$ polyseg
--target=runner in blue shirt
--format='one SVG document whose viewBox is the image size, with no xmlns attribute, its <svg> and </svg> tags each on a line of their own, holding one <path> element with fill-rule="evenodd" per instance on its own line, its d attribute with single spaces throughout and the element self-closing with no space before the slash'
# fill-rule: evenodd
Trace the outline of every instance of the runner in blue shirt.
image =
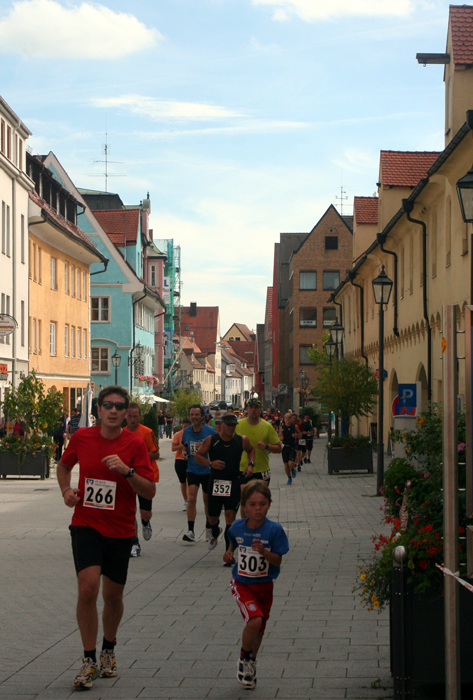
<svg viewBox="0 0 473 700">
<path fill-rule="evenodd" d="M 208 541 L 211 536 L 211 529 L 208 520 L 208 484 L 210 473 L 210 468 L 197 464 L 194 457 L 204 440 L 217 432 L 210 426 L 204 424 L 204 409 L 196 403 L 189 408 L 189 417 L 192 425 L 184 429 L 182 438 L 183 452 L 183 459 L 188 460 L 187 473 L 187 510 L 188 530 L 182 539 L 187 542 L 195 542 L 194 526 L 196 515 L 196 504 L 199 486 L 202 486 L 202 494 L 206 518 L 206 534 Z"/>
</svg>

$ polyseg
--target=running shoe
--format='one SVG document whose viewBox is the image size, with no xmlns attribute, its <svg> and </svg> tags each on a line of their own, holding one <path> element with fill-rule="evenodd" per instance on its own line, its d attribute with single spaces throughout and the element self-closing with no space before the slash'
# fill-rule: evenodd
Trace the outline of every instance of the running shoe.
<svg viewBox="0 0 473 700">
<path fill-rule="evenodd" d="M 118 676 L 115 654 L 113 650 L 102 650 L 100 656 L 100 678 L 110 678 Z"/>
<path fill-rule="evenodd" d="M 132 547 L 130 555 L 130 557 L 137 557 L 141 555 L 141 547 L 139 543 L 135 544 L 133 544 Z"/>
<path fill-rule="evenodd" d="M 195 534 L 193 531 L 189 530 L 186 534 L 184 534 L 182 539 L 187 542 L 195 542 Z"/>
<path fill-rule="evenodd" d="M 237 664 L 237 672 L 236 676 L 239 683 L 246 689 L 254 689 L 256 686 L 256 661 L 252 659 L 245 659 L 239 658 Z"/>
<path fill-rule="evenodd" d="M 309 457 L 307 460 L 307 463 L 311 463 L 311 461 Z"/>
<path fill-rule="evenodd" d="M 296 473 L 296 468 L 294 468 L 291 470 L 291 474 L 293 479 L 296 478 L 297 472 Z"/>
<path fill-rule="evenodd" d="M 205 530 L 206 535 L 206 539 L 207 543 L 209 543 L 212 537 L 212 531 L 210 527 L 206 527 Z"/>
<path fill-rule="evenodd" d="M 208 543 L 208 550 L 211 551 L 217 546 L 219 537 L 222 532 L 222 528 L 220 526 L 219 528 L 219 532 L 217 536 L 215 537 L 211 536 L 211 537 Z"/>
<path fill-rule="evenodd" d="M 301 465 L 298 465 L 297 469 L 299 473 L 300 471 L 301 473 Z"/>
<path fill-rule="evenodd" d="M 93 681 L 99 673 L 99 668 L 97 663 L 90 658 L 83 657 L 82 664 L 72 686 L 77 689 L 91 689 L 93 685 Z"/>
<path fill-rule="evenodd" d="M 290 476 L 287 481 L 287 485 L 291 485 L 292 483 L 292 479 Z"/>
<path fill-rule="evenodd" d="M 183 512 L 187 511 L 188 502 L 187 500 L 185 501 L 184 502 L 182 510 Z"/>
<path fill-rule="evenodd" d="M 151 540 L 152 532 L 152 527 L 150 521 L 148 519 L 147 523 L 142 525 L 142 530 L 143 538 L 147 541 Z"/>
</svg>

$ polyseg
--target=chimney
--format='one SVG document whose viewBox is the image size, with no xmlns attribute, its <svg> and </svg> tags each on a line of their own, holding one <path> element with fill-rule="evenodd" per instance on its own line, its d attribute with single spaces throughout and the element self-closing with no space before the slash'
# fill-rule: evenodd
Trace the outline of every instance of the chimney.
<svg viewBox="0 0 473 700">
<path fill-rule="evenodd" d="M 190 305 L 190 311 L 189 313 L 190 317 L 196 317 L 197 315 L 197 303 L 195 302 L 191 302 Z"/>
<path fill-rule="evenodd" d="M 153 229 L 149 229 L 149 234 L 150 240 L 153 240 Z"/>
</svg>

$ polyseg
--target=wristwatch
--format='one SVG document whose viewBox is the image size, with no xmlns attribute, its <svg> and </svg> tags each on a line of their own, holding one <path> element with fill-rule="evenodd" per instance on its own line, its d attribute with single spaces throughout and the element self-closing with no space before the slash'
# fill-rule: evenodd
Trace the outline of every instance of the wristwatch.
<svg viewBox="0 0 473 700">
<path fill-rule="evenodd" d="M 255 466 L 255 462 L 248 462 L 248 466 L 254 467 Z"/>
<path fill-rule="evenodd" d="M 269 450 L 269 444 L 266 444 L 265 450 L 266 449 L 268 452 Z"/>
<path fill-rule="evenodd" d="M 129 478 L 133 477 L 135 475 L 135 471 L 133 467 L 131 467 L 130 469 L 129 467 L 129 472 L 125 475 L 123 476 L 128 479 Z"/>
</svg>

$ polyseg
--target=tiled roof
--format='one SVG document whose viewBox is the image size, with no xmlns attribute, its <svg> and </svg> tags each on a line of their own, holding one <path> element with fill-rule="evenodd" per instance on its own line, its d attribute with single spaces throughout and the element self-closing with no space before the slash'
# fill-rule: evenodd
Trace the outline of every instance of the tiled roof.
<svg viewBox="0 0 473 700">
<path fill-rule="evenodd" d="M 244 361 L 253 366 L 255 361 L 256 341 L 228 341 L 230 345 L 234 352 L 238 354 Z"/>
<path fill-rule="evenodd" d="M 216 342 L 220 339 L 217 338 L 219 313 L 219 307 L 208 307 L 196 306 L 196 316 L 190 316 L 190 307 L 181 307 L 181 331 L 182 335 L 188 335 L 192 330 L 195 340 L 202 352 L 214 354 L 216 351 Z"/>
<path fill-rule="evenodd" d="M 385 151 L 380 151 L 380 164 L 381 182 L 383 186 L 392 186 L 415 187 L 421 179 L 427 177 L 427 171 L 435 161 L 440 154 L 439 152 L 419 152 Z"/>
<path fill-rule="evenodd" d="M 354 196 L 354 216 L 357 224 L 378 224 L 378 197 L 368 197 Z"/>
<path fill-rule="evenodd" d="M 45 200 L 41 198 L 35 190 L 31 190 L 29 193 L 29 197 L 37 206 L 46 211 L 51 218 L 60 226 L 65 229 L 77 238 L 100 258 L 104 258 L 98 250 L 90 238 L 76 225 L 66 219 L 52 208 Z"/>
<path fill-rule="evenodd" d="M 139 220 L 140 208 L 121 210 L 94 210 L 93 213 L 95 217 L 112 242 L 117 246 L 122 247 L 126 245 L 135 245 L 137 238 L 139 226 Z"/>
<path fill-rule="evenodd" d="M 450 5 L 450 19 L 452 39 L 453 59 L 455 65 L 473 65 L 473 7 L 465 5 L 461 6 Z"/>
</svg>

